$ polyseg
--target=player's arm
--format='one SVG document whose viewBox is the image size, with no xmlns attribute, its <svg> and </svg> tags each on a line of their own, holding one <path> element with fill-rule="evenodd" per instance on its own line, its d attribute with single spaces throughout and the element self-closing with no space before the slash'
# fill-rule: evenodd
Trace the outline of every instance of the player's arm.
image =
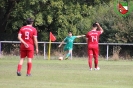
<svg viewBox="0 0 133 88">
<path fill-rule="evenodd" d="M 85 37 L 85 35 L 84 35 L 75 36 L 78 38 L 83 37 Z"/>
<path fill-rule="evenodd" d="M 19 34 L 18 35 L 18 39 L 19 39 L 21 43 L 23 43 L 26 48 L 28 48 L 29 47 L 27 43 L 20 37 L 23 35 Z"/>
<path fill-rule="evenodd" d="M 36 50 L 36 54 L 38 54 L 38 43 L 37 36 L 34 36 L 34 42 Z"/>
<path fill-rule="evenodd" d="M 64 40 L 63 40 L 58 47 L 59 47 L 63 46 L 61 45 L 65 43 Z"/>
<path fill-rule="evenodd" d="M 104 32 L 102 28 L 99 23 L 96 23 L 98 27 L 98 28 L 101 32 L 102 34 Z"/>
</svg>

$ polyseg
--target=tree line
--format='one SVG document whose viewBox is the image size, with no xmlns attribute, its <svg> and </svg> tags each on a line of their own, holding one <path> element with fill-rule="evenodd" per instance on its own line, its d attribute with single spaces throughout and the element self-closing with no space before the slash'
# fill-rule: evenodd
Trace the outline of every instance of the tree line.
<svg viewBox="0 0 133 88">
<path fill-rule="evenodd" d="M 7 40 L 12 41 L 17 40 L 17 34 L 21 26 L 25 25 L 25 21 L 28 17 L 32 17 L 35 21 L 34 25 L 37 29 L 38 33 L 38 40 L 41 41 L 49 41 L 49 32 L 51 31 L 56 37 L 58 42 L 63 40 L 67 35 L 67 33 L 69 30 L 73 31 L 73 35 L 77 35 L 86 34 L 90 29 L 91 31 L 91 26 L 93 22 L 99 22 L 102 26 L 104 30 L 104 32 L 100 39 L 100 42 L 105 43 L 132 43 L 133 41 L 133 24 L 133 9 L 129 9 L 131 13 L 125 16 L 121 16 L 118 14 L 117 3 L 118 0 L 66 0 L 16 0 L 1 0 L 0 3 L 0 40 L 3 41 Z M 121 46 L 121 51 L 125 52 L 132 56 L 132 52 L 131 51 L 133 47 Z M 85 39 L 78 39 L 74 42 L 85 42 Z M 102 52 L 101 50 L 101 54 L 104 55 L 106 51 L 104 48 Z M 76 49 L 83 48 L 85 47 L 81 46 L 76 46 Z M 131 0 L 127 0 L 129 1 L 129 5 L 133 3 L 133 1 Z M 110 51 L 110 55 L 114 53 Z"/>
</svg>

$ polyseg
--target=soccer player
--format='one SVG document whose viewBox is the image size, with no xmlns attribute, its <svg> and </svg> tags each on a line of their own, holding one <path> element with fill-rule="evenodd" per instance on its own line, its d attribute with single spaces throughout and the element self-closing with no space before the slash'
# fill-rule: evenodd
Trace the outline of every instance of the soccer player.
<svg viewBox="0 0 133 88">
<path fill-rule="evenodd" d="M 86 36 L 86 40 L 88 47 L 88 64 L 90 68 L 91 71 L 92 69 L 92 59 L 94 56 L 94 62 L 95 66 L 94 70 L 100 70 L 99 66 L 98 68 L 98 63 L 99 49 L 99 44 L 98 46 L 99 41 L 99 37 L 103 32 L 103 30 L 99 23 L 94 23 L 92 26 L 92 30 L 87 33 Z"/>
<path fill-rule="evenodd" d="M 65 57 L 65 60 L 69 59 L 68 58 L 72 53 L 73 47 L 73 43 L 76 38 L 84 37 L 86 35 L 73 36 L 72 35 L 72 31 L 69 31 L 68 34 L 68 36 L 62 41 L 58 47 L 61 47 L 63 43 L 67 43 L 66 44 L 64 47 L 64 51 L 68 51 L 68 52 Z"/>
<path fill-rule="evenodd" d="M 27 57 L 27 72 L 26 76 L 31 76 L 32 63 L 32 59 L 34 54 L 34 46 L 35 44 L 36 52 L 37 54 L 38 52 L 38 44 L 37 35 L 37 31 L 35 27 L 34 29 L 33 25 L 32 27 L 34 20 L 30 18 L 28 18 L 26 22 L 28 24 L 25 26 L 21 27 L 21 29 L 19 31 L 18 35 L 18 39 L 19 39 L 21 43 L 20 48 L 20 58 L 17 69 L 17 76 L 21 76 L 21 69 L 25 58 Z"/>
</svg>

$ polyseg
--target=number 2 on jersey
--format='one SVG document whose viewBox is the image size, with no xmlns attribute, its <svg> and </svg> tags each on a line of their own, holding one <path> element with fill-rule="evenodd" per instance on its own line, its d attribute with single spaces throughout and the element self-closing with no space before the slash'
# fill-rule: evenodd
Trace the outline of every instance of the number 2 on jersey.
<svg viewBox="0 0 133 88">
<path fill-rule="evenodd" d="M 28 40 L 29 38 L 29 32 L 27 30 L 25 33 L 25 39 Z"/>
</svg>

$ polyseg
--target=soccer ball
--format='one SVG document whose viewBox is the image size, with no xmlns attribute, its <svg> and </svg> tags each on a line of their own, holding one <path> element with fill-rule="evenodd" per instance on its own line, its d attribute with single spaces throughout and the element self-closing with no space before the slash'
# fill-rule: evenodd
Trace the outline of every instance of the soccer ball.
<svg viewBox="0 0 133 88">
<path fill-rule="evenodd" d="M 61 60 L 63 60 L 63 57 L 60 56 L 58 59 Z"/>
</svg>

